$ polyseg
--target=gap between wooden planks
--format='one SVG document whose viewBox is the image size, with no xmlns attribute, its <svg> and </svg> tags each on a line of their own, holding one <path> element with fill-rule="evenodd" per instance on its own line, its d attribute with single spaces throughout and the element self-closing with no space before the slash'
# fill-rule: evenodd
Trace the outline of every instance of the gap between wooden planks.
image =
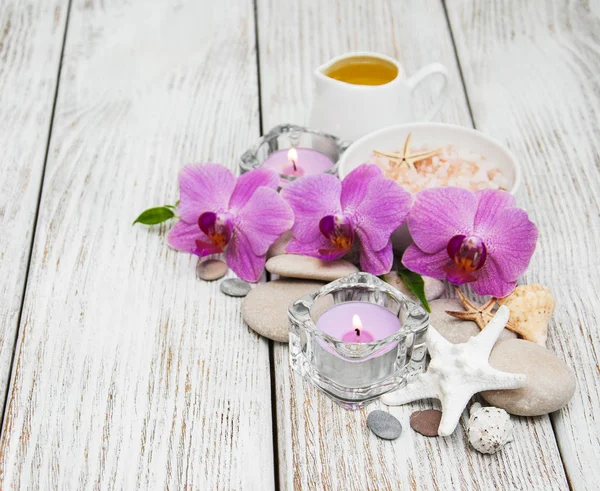
<svg viewBox="0 0 600 491">
<path fill-rule="evenodd" d="M 403 421 L 405 433 L 397 442 L 383 442 L 370 433 L 365 422 L 367 413 L 379 405 L 355 412 L 344 411 L 289 372 L 288 346 L 275 343 L 274 349 L 277 402 L 277 426 L 280 485 L 285 489 L 566 489 L 567 482 L 549 418 L 516 418 L 515 441 L 502 453 L 493 457 L 481 455 L 468 448 L 463 428 L 459 427 L 452 438 L 427 439 L 409 430 L 408 417 L 412 411 L 431 406 L 423 402 L 389 410 Z M 397 2 L 379 0 L 371 2 L 352 1 L 344 2 L 258 0 L 258 13 L 262 113 L 265 131 L 282 122 L 306 123 L 312 87 L 311 71 L 331 57 L 348 51 L 367 50 L 382 52 L 399 59 L 410 74 L 426 63 L 439 60 L 449 67 L 453 81 L 449 100 L 441 114 L 440 120 L 467 125 L 471 122 L 443 5 L 436 0 Z M 430 107 L 431 98 L 424 89 L 416 98 L 416 108 Z"/>
<path fill-rule="evenodd" d="M 194 258 L 167 248 L 164 228 L 131 228 L 132 219 L 145 207 L 177 200 L 176 172 L 184 162 L 219 161 L 236 168 L 238 156 L 259 136 L 252 0 L 166 2 L 149 5 L 141 0 L 73 0 L 47 167 L 0 450 L 0 475 L 3 489 L 184 489 L 269 489 L 274 487 L 268 343 L 242 324 L 239 301 L 218 293 L 218 284 L 196 281 Z"/>
<path fill-rule="evenodd" d="M 24 293 L 47 149 L 68 10 L 68 0 L 39 1 L 35 0 L 4 0 L 0 12 L 0 145 L 3 153 L 0 162 L 0 281 L 0 395 L 4 409 Z"/>
</svg>

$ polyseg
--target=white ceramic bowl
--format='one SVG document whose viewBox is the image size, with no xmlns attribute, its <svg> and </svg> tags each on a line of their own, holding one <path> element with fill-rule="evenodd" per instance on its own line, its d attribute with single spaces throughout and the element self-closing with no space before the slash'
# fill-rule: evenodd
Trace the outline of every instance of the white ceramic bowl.
<svg viewBox="0 0 600 491">
<path fill-rule="evenodd" d="M 479 131 L 469 128 L 456 125 L 437 123 L 411 123 L 387 127 L 366 135 L 352 143 L 344 153 L 338 163 L 338 174 L 341 180 L 353 170 L 365 162 L 372 161 L 373 151 L 394 152 L 400 150 L 408 134 L 412 133 L 411 146 L 432 148 L 444 146 L 449 144 L 472 151 L 481 155 L 492 162 L 499 168 L 510 184 L 508 191 L 515 195 L 521 183 L 521 170 L 513 154 L 497 141 Z M 406 224 L 391 237 L 395 249 L 404 249 L 411 241 Z"/>
</svg>

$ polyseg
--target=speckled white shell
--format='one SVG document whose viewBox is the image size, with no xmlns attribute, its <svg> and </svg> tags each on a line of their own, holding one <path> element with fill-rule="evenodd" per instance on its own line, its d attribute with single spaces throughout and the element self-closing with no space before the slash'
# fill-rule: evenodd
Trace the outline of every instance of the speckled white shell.
<svg viewBox="0 0 600 491">
<path fill-rule="evenodd" d="M 482 407 L 480 403 L 476 403 L 471 407 L 467 433 L 469 442 L 474 449 L 482 453 L 489 454 L 493 454 L 499 451 L 507 443 L 513 440 L 513 424 L 508 413 L 505 410 L 493 407 Z"/>
</svg>

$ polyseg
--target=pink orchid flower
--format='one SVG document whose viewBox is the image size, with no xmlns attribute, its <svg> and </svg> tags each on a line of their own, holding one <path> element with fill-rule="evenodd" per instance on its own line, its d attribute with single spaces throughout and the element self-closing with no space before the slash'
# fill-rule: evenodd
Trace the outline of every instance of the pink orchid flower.
<svg viewBox="0 0 600 491">
<path fill-rule="evenodd" d="M 535 249 L 538 233 L 536 226 L 529 219 L 525 211 L 515 207 L 515 198 L 507 192 L 496 190 L 484 190 L 473 192 L 465 189 L 448 187 L 424 190 L 417 194 L 413 207 L 408 217 L 408 226 L 414 242 L 405 252 L 402 261 L 407 268 L 417 273 L 439 279 L 446 279 L 457 285 L 471 282 L 475 294 L 504 297 L 513 291 L 520 276 L 525 272 Z"/>
<path fill-rule="evenodd" d="M 307 255 L 328 260 L 340 258 L 348 252 L 358 236 L 360 243 L 360 263 L 363 270 L 376 275 L 390 272 L 393 260 L 391 234 L 404 222 L 411 203 L 411 195 L 398 186 L 394 181 L 384 178 L 380 169 L 374 165 L 364 164 L 351 172 L 342 182 L 333 175 L 326 174 L 306 177 L 296 181 L 281 192 L 291 206 L 295 215 L 295 222 L 292 231 L 294 237 L 286 248 L 286 252 Z"/>
<path fill-rule="evenodd" d="M 169 231 L 168 244 L 178 250 L 194 254 L 201 257 L 224 252 L 227 264 L 240 278 L 252 282 L 258 281 L 264 268 L 267 250 L 283 232 L 289 230 L 293 223 L 293 213 L 289 206 L 277 192 L 279 176 L 269 169 L 256 169 L 241 176 L 236 180 L 232 172 L 220 164 L 201 164 L 184 166 L 179 175 L 180 201 L 178 208 L 181 220 Z"/>
</svg>

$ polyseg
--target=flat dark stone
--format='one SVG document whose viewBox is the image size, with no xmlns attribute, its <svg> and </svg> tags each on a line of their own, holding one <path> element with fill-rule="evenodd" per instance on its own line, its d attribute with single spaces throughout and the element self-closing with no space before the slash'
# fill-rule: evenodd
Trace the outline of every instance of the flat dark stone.
<svg viewBox="0 0 600 491">
<path fill-rule="evenodd" d="M 417 432 L 428 437 L 438 436 L 438 430 L 442 415 L 442 411 L 430 409 L 432 410 L 415 411 L 410 417 L 410 426 Z"/>
<path fill-rule="evenodd" d="M 369 428 L 374 434 L 380 438 L 388 440 L 393 440 L 399 437 L 402 431 L 402 426 L 398 419 L 387 412 L 380 410 L 375 410 L 370 413 L 367 418 L 367 424 Z"/>
</svg>

